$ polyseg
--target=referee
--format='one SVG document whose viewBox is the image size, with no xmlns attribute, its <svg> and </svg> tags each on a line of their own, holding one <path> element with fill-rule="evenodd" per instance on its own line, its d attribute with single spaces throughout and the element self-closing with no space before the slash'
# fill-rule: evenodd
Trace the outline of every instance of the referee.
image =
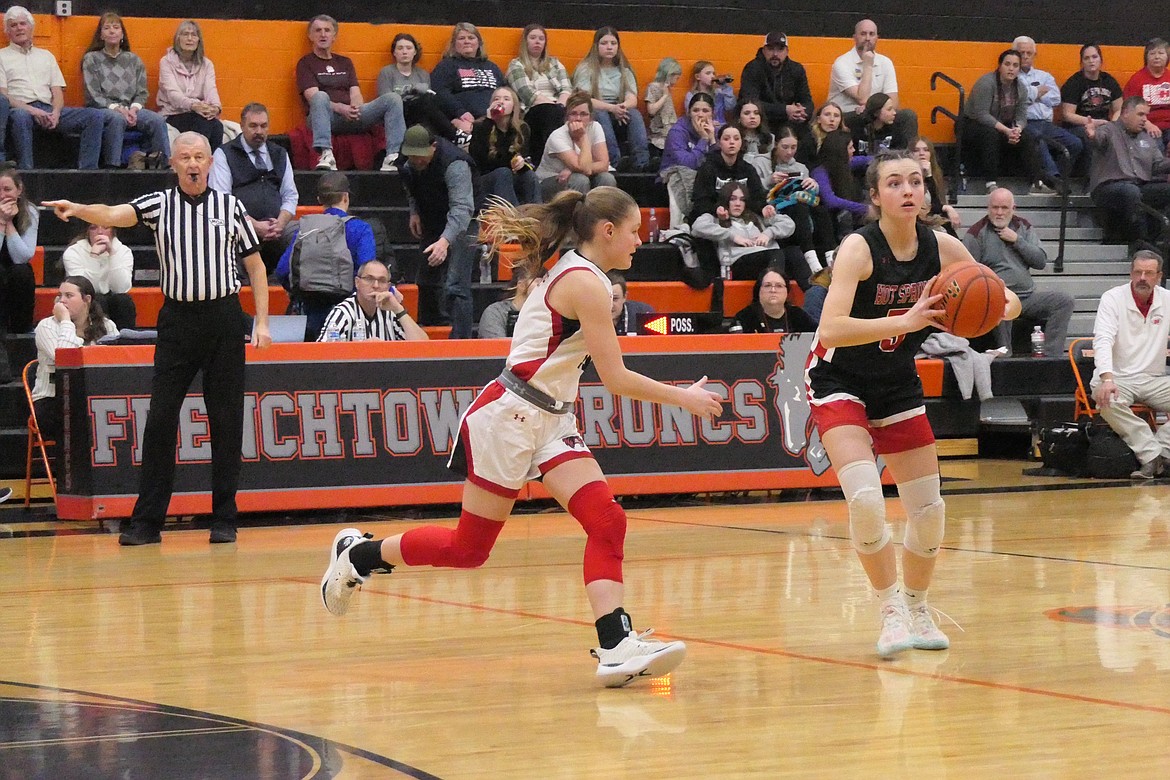
<svg viewBox="0 0 1170 780">
<path fill-rule="evenodd" d="M 204 135 L 184 131 L 173 144 L 170 164 L 179 181 L 177 188 L 150 193 L 122 205 L 82 205 L 63 200 L 45 202 L 62 221 L 74 216 L 93 224 L 129 228 L 141 221 L 154 232 L 160 264 L 164 304 L 158 318 L 150 410 L 144 434 L 139 494 L 128 529 L 118 539 L 123 546 L 158 544 L 173 490 L 177 431 L 181 407 L 197 372 L 203 372 L 203 392 L 210 425 L 212 456 L 212 513 L 210 542 L 229 543 L 236 541 L 237 506 L 236 501 L 242 450 L 246 320 L 237 296 L 241 286 L 237 271 L 237 258 L 242 256 L 255 299 L 255 347 L 269 347 L 267 275 L 258 251 L 259 243 L 242 204 L 233 196 L 207 188 L 213 154 Z"/>
</svg>

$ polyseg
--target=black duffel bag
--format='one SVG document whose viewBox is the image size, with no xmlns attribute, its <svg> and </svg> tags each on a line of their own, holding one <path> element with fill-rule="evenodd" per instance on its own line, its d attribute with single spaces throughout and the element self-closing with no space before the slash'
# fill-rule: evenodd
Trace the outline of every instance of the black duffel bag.
<svg viewBox="0 0 1170 780">
<path fill-rule="evenodd" d="M 1085 424 L 1071 423 L 1062 423 L 1051 426 L 1039 430 L 1039 451 L 1044 468 L 1057 471 L 1067 476 L 1080 477 L 1088 476 L 1088 452 L 1090 443 L 1088 428 Z"/>
<path fill-rule="evenodd" d="M 1119 479 L 1128 478 L 1140 465 L 1134 453 L 1115 431 L 1103 424 L 1095 424 L 1089 430 L 1086 463 L 1087 476 L 1100 479 Z"/>
</svg>

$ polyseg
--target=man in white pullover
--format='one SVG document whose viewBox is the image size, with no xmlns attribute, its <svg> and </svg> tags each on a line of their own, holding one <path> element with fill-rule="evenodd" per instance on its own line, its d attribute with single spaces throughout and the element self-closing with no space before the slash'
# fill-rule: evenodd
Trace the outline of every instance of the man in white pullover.
<svg viewBox="0 0 1170 780">
<path fill-rule="evenodd" d="M 1136 402 L 1160 411 L 1170 411 L 1170 378 L 1166 374 L 1168 338 L 1170 334 L 1170 292 L 1162 287 L 1162 257 L 1151 250 L 1139 250 L 1133 255 L 1129 284 L 1112 288 L 1102 295 L 1094 326 L 1095 373 L 1090 386 L 1102 417 L 1135 453 L 1142 466 L 1130 476 L 1150 480 L 1162 473 L 1164 460 L 1170 457 L 1170 424 L 1161 425 L 1156 434 L 1129 407 Z"/>
</svg>

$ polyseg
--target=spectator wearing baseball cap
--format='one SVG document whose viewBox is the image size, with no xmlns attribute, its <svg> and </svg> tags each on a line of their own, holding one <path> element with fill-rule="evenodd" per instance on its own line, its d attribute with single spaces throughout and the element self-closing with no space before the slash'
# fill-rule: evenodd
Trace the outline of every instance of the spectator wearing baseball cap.
<svg viewBox="0 0 1170 780">
<path fill-rule="evenodd" d="M 758 50 L 755 58 L 744 66 L 741 76 L 739 98 L 740 102 L 750 101 L 759 105 L 766 115 L 770 126 L 774 131 L 785 126 L 791 127 L 800 136 L 807 134 L 809 121 L 813 114 L 814 105 L 806 72 L 803 66 L 789 57 L 787 36 L 783 32 L 773 31 L 766 35 L 763 46 Z"/>
<path fill-rule="evenodd" d="M 412 235 L 419 240 L 425 261 L 419 264 L 415 280 L 419 288 L 419 324 L 438 325 L 444 313 L 450 317 L 451 338 L 471 338 L 473 321 L 472 269 L 475 252 L 473 230 L 475 163 L 468 154 L 444 138 L 435 136 L 426 126 L 416 125 L 407 129 L 398 163 L 401 178 L 408 195 L 410 211 L 409 226 Z"/>
</svg>

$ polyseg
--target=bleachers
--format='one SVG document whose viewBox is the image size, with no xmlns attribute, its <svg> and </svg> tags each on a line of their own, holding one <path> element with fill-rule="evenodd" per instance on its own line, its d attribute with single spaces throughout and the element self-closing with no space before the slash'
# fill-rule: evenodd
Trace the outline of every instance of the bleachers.
<svg viewBox="0 0 1170 780">
<path fill-rule="evenodd" d="M 365 172 L 348 172 L 351 186 L 351 213 L 363 219 L 381 221 L 404 278 L 411 279 L 422 258 L 417 242 L 409 233 L 409 214 L 406 194 L 395 173 Z M 37 200 L 64 198 L 86 202 L 121 203 L 144 193 L 173 185 L 173 176 L 169 171 L 131 172 L 119 171 L 68 172 L 47 170 L 28 172 L 25 177 L 27 191 Z M 61 222 L 51 212 L 42 210 L 38 241 L 45 251 L 45 284 L 55 286 L 61 277 L 60 259 L 66 246 L 85 229 L 80 221 Z M 135 284 L 146 286 L 158 284 L 158 262 L 151 232 L 142 225 L 119 231 L 119 238 L 133 251 L 135 258 Z M 657 281 L 678 279 L 677 254 L 672 248 L 647 245 L 639 250 L 629 276 L 630 280 Z M 622 174 L 618 184 L 634 195 L 641 205 L 663 209 L 660 221 L 666 222 L 666 191 L 653 174 Z M 301 205 L 316 206 L 315 194 L 320 171 L 300 171 L 295 174 Z"/>
<path fill-rule="evenodd" d="M 1093 223 L 1091 203 L 1085 195 L 1072 197 L 1062 274 L 1049 268 L 1038 274 L 1040 283 L 1069 291 L 1077 302 L 1069 338 L 1089 334 L 1100 293 L 1127 279 L 1126 247 L 1100 245 L 1101 232 Z M 145 192 L 171 186 L 174 177 L 169 171 L 135 172 L 111 171 L 89 172 L 27 171 L 25 178 L 30 197 L 41 200 L 63 197 L 84 202 L 125 202 Z M 409 235 L 407 199 L 395 173 L 350 172 L 353 205 L 352 213 L 365 219 L 382 221 L 402 272 L 409 277 L 422 258 L 416 241 Z M 681 283 L 678 254 L 669 246 L 646 244 L 639 249 L 628 273 L 630 298 L 647 302 L 660 311 L 707 310 L 710 304 L 711 290 L 696 291 Z M 152 234 L 143 227 L 120 231 L 120 237 L 135 252 L 136 296 L 140 327 L 152 327 L 162 300 L 157 285 L 157 263 Z M 37 317 L 47 316 L 60 272 L 59 261 L 66 244 L 83 230 L 80 222 L 69 226 L 42 210 L 38 242 L 44 247 L 44 287 L 38 294 Z M 0 464 L 23 464 L 24 428 L 19 382 L 0 386 Z M 1025 182 L 1000 181 L 1017 192 L 1017 210 L 1036 226 L 1053 260 L 1060 229 L 1057 198 L 1027 195 Z M 941 436 L 971 436 L 979 427 L 977 406 L 936 403 L 931 406 L 932 422 Z M 666 192 L 652 174 L 619 174 L 619 186 L 632 193 L 641 206 L 660 208 L 659 223 L 665 222 Z M 1033 419 L 1058 418 L 1072 396 L 1050 383 L 1026 398 Z M 996 394 L 1011 393 L 1022 372 L 1031 376 L 1039 366 L 1024 360 L 1019 366 L 996 360 Z M 985 214 L 982 182 L 972 180 L 957 205 L 967 226 Z M 728 283 L 724 303 L 724 314 L 730 316 L 750 301 L 752 282 Z M 10 363 L 15 369 L 36 355 L 31 334 L 9 336 Z M 474 285 L 476 313 L 505 294 L 508 282 Z M 318 172 L 298 172 L 296 177 L 302 205 L 314 205 Z M 270 288 L 271 310 L 278 313 L 287 305 L 287 295 L 281 288 Z M 412 285 L 403 284 L 409 310 L 417 312 L 417 292 Z M 446 329 L 431 329 L 432 338 L 446 338 Z"/>
<path fill-rule="evenodd" d="M 1069 328 L 1068 339 L 1092 335 L 1092 328 L 1100 296 L 1105 290 L 1128 281 L 1128 248 L 1124 245 L 1102 244 L 1102 231 L 1094 222 L 1092 201 L 1085 193 L 1070 196 L 1066 227 L 1063 272 L 1056 272 L 1052 265 L 1058 253 L 1060 215 L 1058 197 L 1050 195 L 1037 196 L 1027 194 L 1027 184 L 1022 181 L 1000 181 L 1014 190 L 1017 214 L 1031 221 L 1050 261 L 1044 270 L 1032 272 L 1037 285 L 1046 289 L 1063 290 L 1073 296 L 1076 306 Z M 968 193 L 959 195 L 957 206 L 965 228 L 986 215 L 986 196 L 982 194 L 984 182 L 971 180 Z"/>
</svg>

